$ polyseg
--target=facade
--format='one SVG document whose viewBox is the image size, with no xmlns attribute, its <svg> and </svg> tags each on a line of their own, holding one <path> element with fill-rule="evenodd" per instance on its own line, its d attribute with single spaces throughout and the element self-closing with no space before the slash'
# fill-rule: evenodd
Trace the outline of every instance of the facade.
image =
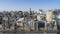
<svg viewBox="0 0 60 34">
<path fill-rule="evenodd" d="M 38 10 L 37 13 L 37 21 L 35 25 L 37 31 L 44 30 L 45 26 L 45 12 L 42 10 Z"/>
<path fill-rule="evenodd" d="M 47 20 L 46 26 L 47 24 L 46 29 L 51 30 L 51 29 L 56 30 L 57 30 L 57 24 L 55 19 L 53 19 L 53 12 L 54 11 L 50 10 L 46 12 L 46 22 Z"/>
<path fill-rule="evenodd" d="M 23 22 L 24 18 L 20 18 L 16 21 L 17 29 L 19 30 L 23 30 Z"/>
<path fill-rule="evenodd" d="M 12 12 L 9 12 L 12 13 L 11 16 L 8 14 L 8 12 L 6 12 L 6 16 L 4 12 L 3 22 L 6 22 L 2 25 L 7 24 L 6 27 L 8 26 L 9 27 L 9 26 L 8 26 L 9 24 L 14 24 L 14 26 L 12 25 L 13 27 L 15 27 L 15 22 L 17 24 L 17 28 L 19 30 L 31 31 L 32 29 L 33 31 L 39 31 L 38 29 L 41 29 L 44 30 L 45 27 L 46 27 L 47 24 L 46 24 L 46 21 L 47 21 L 47 23 L 49 23 L 50 24 L 51 21 L 55 21 L 55 20 L 53 20 L 53 11 L 52 10 L 49 10 L 46 12 L 46 15 L 45 14 L 44 11 L 41 10 L 39 10 L 36 12 L 36 15 L 34 15 L 34 12 L 32 12 L 32 15 L 29 14 L 28 12 L 24 12 L 24 14 L 23 14 L 23 12 L 13 12 L 13 13 Z M 44 17 L 46 17 L 46 21 L 44 21 Z M 7 15 L 9 15 L 9 20 Z M 24 15 L 24 17 L 21 17 L 22 15 Z M 55 22 L 55 25 L 56 25 L 56 22 Z M 36 19 L 34 20 L 34 18 Z M 39 27 L 42 26 L 42 27 Z M 31 16 L 33 16 L 31 17 Z M 15 18 L 15 17 L 17 17 Z M 37 20 L 35 21 L 35 20 Z M 41 20 L 43 20 L 41 21 Z M 8 22 L 9 21 L 9 23 Z M 43 22 L 45 22 L 43 23 Z M 21 14 L 22 14 L 22 15 Z M 4 26 L 5 27 L 5 26 Z M 55 28 L 55 27 L 54 27 Z M 57 27 L 56 27 L 57 28 Z M 43 29 L 42 29 L 43 28 Z"/>
<path fill-rule="evenodd" d="M 48 22 L 52 21 L 52 19 L 53 11 L 50 10 L 46 12 L 46 21 Z"/>
<path fill-rule="evenodd" d="M 60 19 L 60 14 L 56 17 L 59 19 Z"/>
<path fill-rule="evenodd" d="M 37 12 L 37 19 L 38 21 L 43 20 L 43 19 L 45 16 L 44 11 L 40 10 L 38 11 Z"/>
</svg>

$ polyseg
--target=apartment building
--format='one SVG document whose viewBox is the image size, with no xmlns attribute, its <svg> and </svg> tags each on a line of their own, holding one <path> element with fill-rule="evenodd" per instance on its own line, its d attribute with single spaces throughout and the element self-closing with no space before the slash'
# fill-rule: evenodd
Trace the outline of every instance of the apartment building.
<svg viewBox="0 0 60 34">
<path fill-rule="evenodd" d="M 53 11 L 52 10 L 48 10 L 46 13 L 46 21 L 48 22 L 52 21 Z"/>
<path fill-rule="evenodd" d="M 57 24 L 55 19 L 52 18 L 54 18 L 53 15 L 53 10 L 48 10 L 46 13 L 46 19 L 47 23 L 46 24 L 48 28 L 48 30 L 51 28 L 57 30 Z"/>
<path fill-rule="evenodd" d="M 38 10 L 37 13 L 37 20 L 40 21 L 40 20 L 44 20 L 45 16 L 45 14 L 43 10 Z"/>
</svg>

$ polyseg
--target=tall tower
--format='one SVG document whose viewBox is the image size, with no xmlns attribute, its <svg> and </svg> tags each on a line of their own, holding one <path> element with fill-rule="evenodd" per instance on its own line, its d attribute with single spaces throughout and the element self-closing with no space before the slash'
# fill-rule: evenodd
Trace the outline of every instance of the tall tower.
<svg viewBox="0 0 60 34">
<path fill-rule="evenodd" d="M 31 9 L 30 7 L 30 9 L 30 16 L 32 12 Z"/>
</svg>

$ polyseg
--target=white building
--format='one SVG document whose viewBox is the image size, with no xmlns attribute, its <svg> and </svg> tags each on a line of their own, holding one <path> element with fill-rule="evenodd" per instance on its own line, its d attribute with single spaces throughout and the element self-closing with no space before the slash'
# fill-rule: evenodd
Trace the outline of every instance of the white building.
<svg viewBox="0 0 60 34">
<path fill-rule="evenodd" d="M 45 17 L 44 11 L 40 10 L 38 10 L 37 13 L 37 19 L 38 21 L 43 20 L 41 19 Z"/>
</svg>

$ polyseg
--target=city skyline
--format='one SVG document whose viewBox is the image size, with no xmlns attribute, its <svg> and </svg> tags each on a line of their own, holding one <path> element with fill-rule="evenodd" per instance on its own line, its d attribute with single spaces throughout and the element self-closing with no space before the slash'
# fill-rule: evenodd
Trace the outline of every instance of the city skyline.
<svg viewBox="0 0 60 34">
<path fill-rule="evenodd" d="M 7 11 L 14 10 L 29 10 L 30 7 L 32 10 L 42 9 L 44 10 L 53 9 L 60 9 L 60 4 L 59 6 L 60 0 L 0 0 L 0 11 L 7 10 Z"/>
</svg>

